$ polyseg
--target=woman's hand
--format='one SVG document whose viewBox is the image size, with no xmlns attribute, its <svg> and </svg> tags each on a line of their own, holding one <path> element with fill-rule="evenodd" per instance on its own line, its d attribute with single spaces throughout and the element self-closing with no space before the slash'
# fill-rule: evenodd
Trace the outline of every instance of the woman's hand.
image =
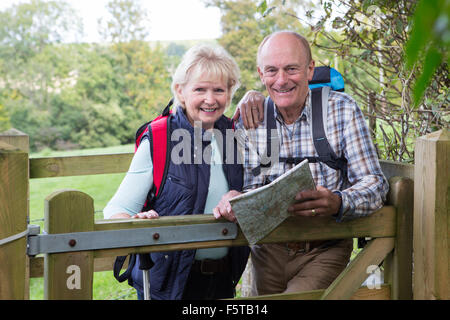
<svg viewBox="0 0 450 320">
<path fill-rule="evenodd" d="M 154 219 L 159 217 L 159 215 L 155 210 L 151 209 L 151 210 L 144 212 L 139 213 L 133 216 L 132 218 L 137 219 Z"/>
<path fill-rule="evenodd" d="M 114 214 L 109 217 L 109 219 L 130 219 L 131 217 L 131 215 L 127 213 L 116 213 L 118 214 Z"/>
<path fill-rule="evenodd" d="M 232 190 L 227 193 L 223 195 L 217 206 L 213 209 L 213 213 L 215 218 L 218 219 L 221 217 L 223 217 L 228 220 L 232 222 L 236 222 L 236 218 L 230 204 L 229 200 L 234 197 L 240 195 L 241 193 L 235 190 Z"/>
</svg>

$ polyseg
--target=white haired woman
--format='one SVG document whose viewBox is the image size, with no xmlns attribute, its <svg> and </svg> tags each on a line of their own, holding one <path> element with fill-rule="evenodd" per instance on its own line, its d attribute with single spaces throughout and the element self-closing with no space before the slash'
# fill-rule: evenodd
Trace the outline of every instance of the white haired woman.
<svg viewBox="0 0 450 320">
<path fill-rule="evenodd" d="M 169 142 L 168 152 L 175 150 L 180 152 L 171 152 L 166 178 L 156 197 L 151 199 L 150 206 L 143 209 L 147 196 L 153 185 L 153 166 L 148 135 L 144 135 L 132 161 L 128 172 L 116 193 L 104 209 L 104 218 L 157 218 L 158 216 L 212 213 L 222 196 L 230 190 L 242 190 L 243 173 L 241 165 L 237 163 L 236 141 L 234 145 L 234 162 L 226 158 L 225 134 L 232 128 L 232 121 L 223 115 L 239 85 L 239 69 L 235 61 L 221 46 L 199 45 L 187 50 L 173 77 L 172 90 L 174 95 L 176 108 L 170 116 L 170 138 L 175 130 L 182 130 L 184 139 Z M 150 270 L 150 287 L 152 299 L 213 299 L 230 298 L 234 296 L 236 285 L 245 267 L 249 252 L 247 247 L 218 248 L 174 251 L 151 253 L 151 258 L 155 264 Z M 137 262 L 128 281 L 138 291 L 138 298 L 142 298 L 143 282 Z M 194 127 L 202 131 L 202 136 L 209 136 L 199 144 L 194 143 Z M 195 159 L 196 155 L 200 155 L 201 159 Z"/>
</svg>

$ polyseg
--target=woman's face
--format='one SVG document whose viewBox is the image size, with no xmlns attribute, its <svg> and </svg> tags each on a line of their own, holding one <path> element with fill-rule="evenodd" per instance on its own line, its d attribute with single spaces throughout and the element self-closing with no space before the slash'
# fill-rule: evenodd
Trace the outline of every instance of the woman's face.
<svg viewBox="0 0 450 320">
<path fill-rule="evenodd" d="M 229 101 L 230 91 L 226 83 L 223 79 L 205 79 L 200 76 L 195 79 L 193 79 L 184 85 L 177 85 L 176 88 L 180 102 L 185 105 L 186 114 L 188 119 L 193 126 L 195 121 L 201 121 L 203 129 L 212 129 L 216 121 L 222 116 Z"/>
</svg>

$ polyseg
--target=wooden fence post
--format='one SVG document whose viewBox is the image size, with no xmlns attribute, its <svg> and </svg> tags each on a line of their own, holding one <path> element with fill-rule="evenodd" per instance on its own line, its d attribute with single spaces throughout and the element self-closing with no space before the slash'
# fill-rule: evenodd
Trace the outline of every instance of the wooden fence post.
<svg viewBox="0 0 450 320">
<path fill-rule="evenodd" d="M 444 129 L 416 139 L 415 152 L 414 203 L 414 234 L 413 238 L 414 256 L 414 289 L 413 293 L 414 299 L 450 299 L 449 242 L 450 222 L 449 212 L 450 198 L 450 175 L 449 171 L 450 155 L 450 132 Z"/>
<path fill-rule="evenodd" d="M 93 273 L 94 255 L 93 251 L 80 251 L 73 252 L 50 254 L 45 254 L 44 271 L 44 299 L 60 299 L 65 300 L 74 299 L 79 300 L 92 299 Z M 79 191 L 73 190 L 59 190 L 48 196 L 45 200 L 45 229 L 48 234 L 93 231 L 94 229 L 94 210 L 93 199 L 88 195 Z"/>
<path fill-rule="evenodd" d="M 414 183 L 411 179 L 403 177 L 392 177 L 389 181 L 390 186 L 389 199 L 389 204 L 395 206 L 397 215 L 396 224 L 396 234 L 394 250 L 385 260 L 385 280 L 391 284 L 391 299 L 411 300 L 413 298 L 412 289 L 413 250 L 413 200 Z"/>
<path fill-rule="evenodd" d="M 28 136 L 14 129 L 8 131 L 0 134 L 0 239 L 4 239 L 23 232 L 27 230 L 28 202 L 28 168 L 29 164 L 28 155 Z M 0 299 L 25 299 L 29 298 L 26 247 L 26 236 L 23 236 L 13 241 L 0 246 Z"/>
</svg>

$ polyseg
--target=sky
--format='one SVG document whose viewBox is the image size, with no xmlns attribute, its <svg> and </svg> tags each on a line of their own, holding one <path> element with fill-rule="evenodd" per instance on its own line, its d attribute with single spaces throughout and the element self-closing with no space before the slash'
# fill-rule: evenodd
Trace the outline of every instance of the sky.
<svg viewBox="0 0 450 320">
<path fill-rule="evenodd" d="M 141 4 L 148 10 L 149 22 L 149 36 L 148 40 L 153 41 L 208 39 L 216 39 L 221 36 L 220 21 L 220 9 L 211 7 L 206 8 L 201 0 L 141 0 Z M 97 30 L 97 21 L 99 17 L 106 16 L 106 11 L 105 6 L 108 0 L 66 0 L 79 14 L 83 21 L 85 37 L 83 42 L 95 42 L 99 41 Z M 14 4 L 29 1 L 23 0 L 0 0 L 0 11 Z"/>
</svg>

